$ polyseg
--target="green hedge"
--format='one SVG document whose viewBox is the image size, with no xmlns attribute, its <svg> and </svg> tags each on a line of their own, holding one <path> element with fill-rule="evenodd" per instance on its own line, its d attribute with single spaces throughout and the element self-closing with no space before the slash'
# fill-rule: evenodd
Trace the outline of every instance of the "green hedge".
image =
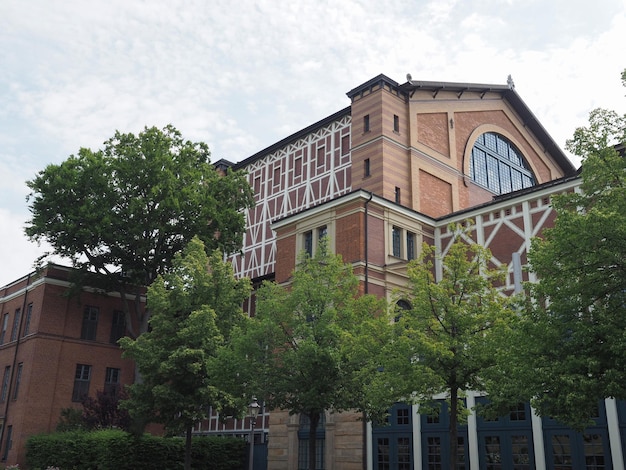
<svg viewBox="0 0 626 470">
<path fill-rule="evenodd" d="M 165 438 L 147 435 L 137 438 L 125 432 L 117 430 L 92 431 L 94 432 L 76 431 L 33 436 L 27 442 L 27 465 L 32 470 L 44 470 L 49 466 L 54 466 L 64 470 L 130 470 L 182 469 L 184 460 L 184 439 L 176 438 Z M 245 441 L 241 439 L 216 437 L 193 437 L 192 442 L 192 469 L 229 470 L 240 470 L 244 468 L 246 456 Z"/>
</svg>

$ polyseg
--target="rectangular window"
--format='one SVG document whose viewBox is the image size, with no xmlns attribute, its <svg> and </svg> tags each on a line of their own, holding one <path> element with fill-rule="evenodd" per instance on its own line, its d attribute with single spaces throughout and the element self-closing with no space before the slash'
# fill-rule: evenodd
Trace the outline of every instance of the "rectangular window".
<svg viewBox="0 0 626 470">
<path fill-rule="evenodd" d="M 121 311 L 114 311 L 112 318 L 112 323 L 110 339 L 110 343 L 116 344 L 118 340 L 124 336 L 126 332 L 126 324 L 125 313 Z"/>
<path fill-rule="evenodd" d="M 280 186 L 281 180 L 281 168 L 279 167 L 275 167 L 273 171 L 273 187 L 277 187 Z"/>
<path fill-rule="evenodd" d="M 484 439 L 486 455 L 487 468 L 492 469 L 502 469 L 502 454 L 500 440 L 500 436 L 485 436 Z"/>
<path fill-rule="evenodd" d="M 345 155 L 349 152 L 350 148 L 350 140 L 349 135 L 348 135 L 341 137 L 341 155 Z"/>
<path fill-rule="evenodd" d="M 84 310 L 83 320 L 81 334 L 81 339 L 88 340 L 96 340 L 96 334 L 98 318 L 99 310 L 97 307 L 86 306 Z"/>
<path fill-rule="evenodd" d="M 312 231 L 308 231 L 304 233 L 304 249 L 308 256 L 312 258 L 313 252 L 313 235 Z"/>
<path fill-rule="evenodd" d="M 398 408 L 397 411 L 397 418 L 396 416 L 397 425 L 406 425 L 410 424 L 410 411 L 408 407 L 406 408 Z"/>
<path fill-rule="evenodd" d="M 72 402 L 80 402 L 88 395 L 89 389 L 90 380 L 91 372 L 91 365 L 77 364 L 75 374 L 74 386 L 72 396 Z"/>
<path fill-rule="evenodd" d="M 10 374 L 11 368 L 10 366 L 6 366 L 4 372 L 3 378 L 2 381 L 2 385 L 0 395 L 0 402 L 5 402 L 7 397 L 10 378 Z"/>
<path fill-rule="evenodd" d="M 14 399 L 12 400 L 16 400 L 18 396 L 20 386 L 23 367 L 23 363 L 19 363 L 18 366 L 16 374 L 15 384 L 12 398 Z"/>
<path fill-rule="evenodd" d="M 369 115 L 365 115 L 363 119 L 363 132 L 366 133 L 370 131 L 370 117 Z"/>
<path fill-rule="evenodd" d="M 327 226 L 322 226 L 317 229 L 318 231 L 318 240 L 322 239 L 323 237 L 327 236 L 328 233 Z"/>
<path fill-rule="evenodd" d="M 326 147 L 322 146 L 317 148 L 316 158 L 317 166 L 319 167 L 324 166 L 325 162 L 325 148 Z"/>
<path fill-rule="evenodd" d="M 106 368 L 105 381 L 103 390 L 105 395 L 116 396 L 118 393 L 120 385 L 120 368 Z"/>
<path fill-rule="evenodd" d="M 411 232 L 407 232 L 406 236 L 407 248 L 407 260 L 410 260 L 415 259 L 415 246 L 416 236 L 415 234 Z"/>
<path fill-rule="evenodd" d="M 553 457 L 553 463 L 559 465 L 567 464 L 571 464 L 572 460 L 572 447 L 570 441 L 570 436 L 567 434 L 560 435 L 554 434 L 556 435 L 552 435 L 551 441 Z M 573 468 L 572 466 L 568 466 L 556 467 L 554 468 Z"/>
<path fill-rule="evenodd" d="M 395 202 L 398 204 L 402 203 L 401 202 L 401 190 L 399 187 L 395 187 Z"/>
<path fill-rule="evenodd" d="M 364 177 L 369 177 L 371 174 L 370 163 L 370 159 L 368 158 L 367 157 L 364 161 Z"/>
<path fill-rule="evenodd" d="M 399 132 L 399 117 L 398 115 L 394 115 L 394 119 L 393 128 L 394 132 Z"/>
<path fill-rule="evenodd" d="M 11 341 L 15 341 L 17 339 L 21 314 L 21 308 L 20 310 L 19 308 L 15 310 L 14 321 L 11 334 Z"/>
<path fill-rule="evenodd" d="M 2 455 L 2 461 L 6 461 L 8 457 L 8 454 L 12 447 L 12 425 L 7 426 L 5 445 L 4 451 Z"/>
<path fill-rule="evenodd" d="M 5 313 L 3 317 L 2 330 L 0 334 L 0 344 L 4 344 L 6 333 L 8 326 L 9 317 L 9 313 Z"/>
<path fill-rule="evenodd" d="M 430 470 L 440 470 L 443 468 L 442 457 L 442 452 L 441 437 L 427 437 L 426 453 L 427 457 L 427 468 Z"/>
<path fill-rule="evenodd" d="M 30 332 L 30 326 L 32 313 L 33 305 L 31 302 L 29 305 L 28 303 L 25 321 L 25 325 L 23 333 L 23 337 L 29 334 Z"/>
<path fill-rule="evenodd" d="M 392 252 L 393 256 L 398 257 L 402 256 L 401 255 L 401 229 L 397 227 L 394 226 L 392 229 Z"/>
<path fill-rule="evenodd" d="M 303 158 L 299 157 L 294 160 L 294 176 L 301 176 L 302 172 L 302 159 Z"/>
<path fill-rule="evenodd" d="M 259 195 L 261 191 L 261 178 L 258 176 L 254 178 L 254 185 L 253 183 L 254 194 L 255 194 Z"/>
</svg>

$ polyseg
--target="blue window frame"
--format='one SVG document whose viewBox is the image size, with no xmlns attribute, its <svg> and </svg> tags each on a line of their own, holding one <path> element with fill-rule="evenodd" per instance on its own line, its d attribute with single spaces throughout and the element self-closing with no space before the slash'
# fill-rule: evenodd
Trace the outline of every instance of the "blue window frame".
<svg viewBox="0 0 626 470">
<path fill-rule="evenodd" d="M 495 419 L 486 419 L 477 415 L 477 429 L 478 433 L 480 470 L 502 470 L 506 469 L 519 470 L 534 470 L 534 456 L 533 439 L 530 407 L 528 403 L 521 403 L 511 407 L 508 414 Z M 478 397 L 475 401 L 479 404 L 488 404 L 488 397 Z"/>
<path fill-rule="evenodd" d="M 502 135 L 489 132 L 479 136 L 472 149 L 470 164 L 470 173 L 473 181 L 497 194 L 503 194 L 530 187 L 536 184 L 534 176 L 522 155 L 512 143 Z"/>
<path fill-rule="evenodd" d="M 413 464 L 412 443 L 413 439 L 412 430 L 412 414 L 410 405 L 402 403 L 398 403 L 389 410 L 389 414 L 386 425 L 382 426 L 374 426 L 373 431 L 373 452 L 374 470 L 411 470 L 414 468 Z"/>
<path fill-rule="evenodd" d="M 448 404 L 443 400 L 433 400 L 433 409 L 439 411 L 428 414 L 420 414 L 422 432 L 421 439 L 423 452 L 422 457 L 422 468 L 426 470 L 444 470 L 450 468 L 450 459 L 449 450 L 450 448 L 449 427 L 450 422 Z M 467 424 L 459 424 L 457 428 L 457 470 L 466 470 L 470 467 L 467 464 L 467 457 L 469 454 Z"/>
</svg>

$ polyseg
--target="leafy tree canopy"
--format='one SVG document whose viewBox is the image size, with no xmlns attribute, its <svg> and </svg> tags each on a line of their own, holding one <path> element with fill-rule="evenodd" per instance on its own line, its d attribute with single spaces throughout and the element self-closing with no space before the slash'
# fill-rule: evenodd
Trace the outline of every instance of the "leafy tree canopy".
<svg viewBox="0 0 626 470">
<path fill-rule="evenodd" d="M 85 148 L 58 165 L 52 163 L 27 183 L 32 192 L 28 198 L 32 215 L 24 231 L 34 241 L 45 240 L 51 244 L 54 254 L 70 258 L 76 266 L 105 275 L 115 288 L 120 282 L 144 286 L 153 282 L 159 274 L 165 273 L 173 258 L 194 236 L 198 236 L 209 250 L 217 249 L 229 253 L 240 248 L 245 225 L 243 209 L 252 205 L 252 193 L 244 175 L 238 172 L 219 173 L 210 163 L 210 153 L 206 144 L 184 140 L 178 130 L 169 125 L 162 129 L 146 128 L 137 135 L 118 132 L 104 144 L 104 149 L 95 151 Z"/>
<path fill-rule="evenodd" d="M 369 295 L 359 296 L 359 279 L 353 274 L 351 266 L 342 262 L 341 256 L 328 253 L 327 240 L 323 238 L 313 258 L 302 255 L 288 287 L 266 282 L 257 292 L 257 313 L 250 323 L 245 334 L 237 335 L 235 356 L 240 370 L 245 375 L 249 390 L 264 400 L 268 408 L 288 410 L 292 414 L 304 414 L 310 419 L 309 468 L 315 468 L 315 433 L 322 414 L 326 410 L 337 412 L 353 409 L 363 409 L 364 385 L 359 379 L 359 370 L 368 363 L 368 358 L 360 353 L 366 352 L 366 347 L 355 348 L 362 338 L 389 324 L 384 301 Z"/>
<path fill-rule="evenodd" d="M 591 112 L 588 126 L 577 129 L 568 144 L 569 150 L 582 158 L 580 190 L 552 197 L 552 204 L 557 216 L 553 228 L 544 230 L 542 238 L 533 240 L 529 258 L 532 269 L 540 280 L 530 287 L 534 302 L 529 302 L 519 340 L 512 345 L 524 363 L 509 371 L 509 380 L 525 391 L 540 414 L 553 417 L 578 429 L 584 428 L 594 414 L 599 400 L 609 397 L 626 399 L 626 262 L 626 160 L 623 153 L 626 140 L 626 117 L 609 110 L 597 109 Z"/>
<path fill-rule="evenodd" d="M 233 329 L 248 320 L 241 307 L 251 288 L 247 279 L 235 280 L 231 265 L 223 261 L 221 253 L 216 251 L 208 258 L 201 240 L 195 236 L 182 253 L 175 256 L 172 269 L 153 283 L 148 290 L 148 306 L 151 310 L 150 329 L 135 340 L 125 337 L 120 340 L 125 356 L 134 359 L 141 374 L 141 381 L 130 386 L 130 400 L 123 402 L 133 416 L 163 423 L 169 432 L 187 431 L 189 443 L 192 425 L 208 417 L 209 405 L 218 410 L 228 407 L 240 409 L 246 405 L 245 400 L 226 391 L 218 378 L 220 373 L 216 358 L 219 352 L 232 338 Z"/>
<path fill-rule="evenodd" d="M 450 454 L 452 460 L 456 454 L 457 422 L 465 416 L 462 395 L 465 390 L 486 390 L 482 375 L 497 363 L 502 342 L 516 322 L 516 314 L 510 304 L 512 300 L 500 293 L 497 287 L 501 285 L 504 272 L 490 267 L 490 250 L 469 241 L 461 227 L 450 227 L 458 233 L 444 256 L 438 255 L 435 247 L 423 243 L 421 256 L 408 265 L 408 292 L 400 294 L 410 304 L 410 308 L 397 310 L 396 336 L 381 353 L 382 366 L 375 378 L 375 389 L 386 389 L 399 401 L 419 402 L 425 409 L 432 409 L 433 395 L 444 393 L 450 398 Z M 440 280 L 435 277 L 436 266 L 440 263 L 442 274 Z M 455 468 L 453 459 L 451 468 Z"/>
</svg>

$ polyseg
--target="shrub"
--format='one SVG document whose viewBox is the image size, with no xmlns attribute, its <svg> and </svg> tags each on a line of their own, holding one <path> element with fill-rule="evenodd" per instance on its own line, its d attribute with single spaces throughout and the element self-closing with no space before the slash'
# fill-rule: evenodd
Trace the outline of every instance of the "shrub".
<svg viewBox="0 0 626 470">
<path fill-rule="evenodd" d="M 27 462 L 30 469 L 37 470 L 47 469 L 52 466 L 62 469 L 89 470 L 151 470 L 155 468 L 168 469 L 180 469 L 184 460 L 184 440 L 179 438 L 164 438 L 146 434 L 138 438 L 120 430 L 103 430 L 94 432 L 76 431 L 33 436 L 27 441 Z M 193 437 L 192 442 L 192 465 L 193 469 L 230 470 L 241 470 L 245 463 L 245 441 L 233 438 L 209 437 Z"/>
</svg>

